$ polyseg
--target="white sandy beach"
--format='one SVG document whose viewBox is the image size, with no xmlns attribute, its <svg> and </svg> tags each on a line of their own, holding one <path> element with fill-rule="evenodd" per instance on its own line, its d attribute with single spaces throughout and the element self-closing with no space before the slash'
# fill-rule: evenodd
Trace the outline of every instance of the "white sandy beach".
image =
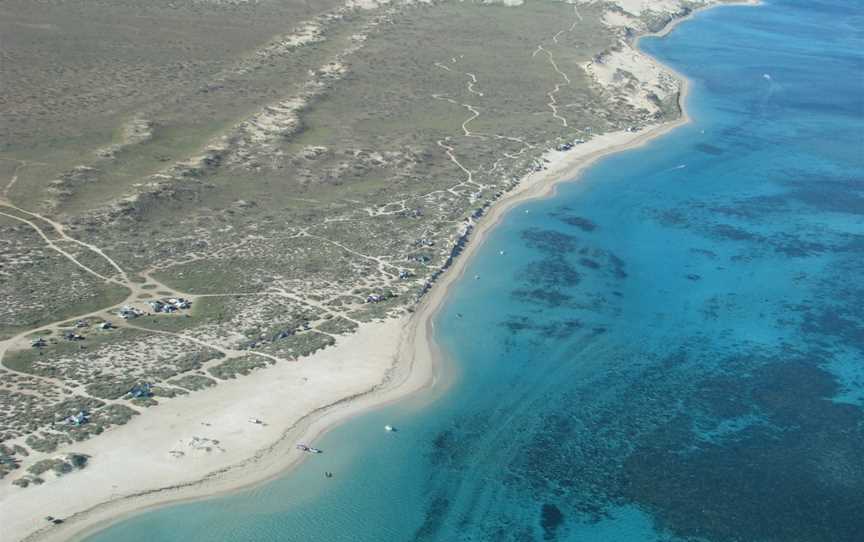
<svg viewBox="0 0 864 542">
<path fill-rule="evenodd" d="M 76 539 L 139 510 L 181 500 L 198 498 L 259 483 L 280 475 L 304 456 L 294 448 L 297 442 L 309 443 L 336 424 L 371 407 L 389 402 L 433 384 L 438 376 L 440 356 L 433 340 L 432 321 L 448 292 L 486 236 L 512 207 L 526 200 L 552 194 L 557 183 L 574 179 L 582 169 L 604 156 L 639 146 L 689 121 L 685 113 L 679 120 L 635 132 L 616 132 L 599 136 L 566 152 L 549 151 L 547 169 L 528 175 L 518 187 L 493 205 L 489 213 L 480 220 L 465 251 L 409 317 L 362 325 L 356 333 L 340 340 L 337 345 L 294 363 L 278 364 L 200 392 L 173 399 L 96 438 L 57 452 L 73 451 L 93 456 L 87 469 L 22 490 L 6 480 L 0 484 L 0 523 L 3 540 L 52 541 Z M 209 452 L 189 446 L 192 438 L 211 439 Z M 53 526 L 44 519 L 48 515 L 66 519 L 62 525 Z M 263 420 L 263 426 L 249 422 L 252 417 Z M 682 86 L 682 102 L 686 97 L 687 81 Z M 179 458 L 172 451 L 183 451 Z"/>
</svg>

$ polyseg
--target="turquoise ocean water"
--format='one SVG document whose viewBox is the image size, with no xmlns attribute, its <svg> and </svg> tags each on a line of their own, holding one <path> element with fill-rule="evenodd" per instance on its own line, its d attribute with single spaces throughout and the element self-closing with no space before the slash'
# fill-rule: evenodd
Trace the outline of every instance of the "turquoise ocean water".
<svg viewBox="0 0 864 542">
<path fill-rule="evenodd" d="M 394 541 L 864 541 L 864 31 L 864 8 L 859 0 L 778 0 L 757 8 L 730 7 L 704 12 L 663 39 L 644 40 L 641 46 L 694 81 L 689 107 L 694 122 L 643 148 L 607 158 L 548 200 L 529 202 L 512 211 L 475 258 L 436 323 L 440 342 L 452 355 L 456 381 L 440 398 L 419 396 L 352 420 L 317 443 L 325 452 L 279 480 L 234 495 L 160 509 L 124 521 L 90 538 L 88 542 L 259 541 L 389 542 Z M 382 431 L 388 422 L 402 429 L 393 435 Z"/>
</svg>

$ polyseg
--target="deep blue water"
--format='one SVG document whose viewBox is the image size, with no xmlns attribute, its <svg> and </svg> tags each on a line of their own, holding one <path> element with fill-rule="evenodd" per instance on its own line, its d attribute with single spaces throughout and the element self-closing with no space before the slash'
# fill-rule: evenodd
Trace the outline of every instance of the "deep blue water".
<svg viewBox="0 0 864 542">
<path fill-rule="evenodd" d="M 644 40 L 642 46 L 695 81 L 689 109 L 695 121 L 646 147 L 609 158 L 550 199 L 527 203 L 513 211 L 476 256 L 438 321 L 439 338 L 455 360 L 456 383 L 441 398 L 418 397 L 356 419 L 321 439 L 325 452 L 280 480 L 235 495 L 165 508 L 133 518 L 91 538 L 89 542 L 186 541 L 680 541 L 864 541 L 864 44 L 862 4 L 857 0 L 783 0 L 756 8 L 730 7 L 705 12 L 664 39 Z M 386 422 L 401 427 L 400 433 L 384 434 Z"/>
</svg>

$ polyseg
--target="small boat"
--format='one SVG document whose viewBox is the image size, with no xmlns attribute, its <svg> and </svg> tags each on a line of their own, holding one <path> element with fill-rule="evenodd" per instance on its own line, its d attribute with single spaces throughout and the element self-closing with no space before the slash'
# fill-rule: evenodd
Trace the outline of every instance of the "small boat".
<svg viewBox="0 0 864 542">
<path fill-rule="evenodd" d="M 306 450 L 308 453 L 319 454 L 323 453 L 323 450 L 316 448 L 312 447 L 308 447 L 308 449 Z"/>
<path fill-rule="evenodd" d="M 390 425 L 385 425 L 385 431 L 390 432 L 395 432 L 396 430 L 396 428 Z"/>
</svg>

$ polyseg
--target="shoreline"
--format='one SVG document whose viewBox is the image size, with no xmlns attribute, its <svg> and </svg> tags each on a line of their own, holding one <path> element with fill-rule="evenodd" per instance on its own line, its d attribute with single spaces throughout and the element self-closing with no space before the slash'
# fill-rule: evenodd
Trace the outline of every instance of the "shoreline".
<svg viewBox="0 0 864 542">
<path fill-rule="evenodd" d="M 576 180 L 584 170 L 602 158 L 642 146 L 691 121 L 685 106 L 691 89 L 689 79 L 639 49 L 641 53 L 664 68 L 681 82 L 678 100 L 681 117 L 634 132 L 616 132 L 599 135 L 567 152 L 549 151 L 544 155 L 549 161 L 547 169 L 526 175 L 517 187 L 492 204 L 488 212 L 477 222 L 462 253 L 436 282 L 411 315 L 379 324 L 365 324 L 354 334 L 338 342 L 336 346 L 314 355 L 297 365 L 312 365 L 325 358 L 340 366 L 350 357 L 373 356 L 366 379 L 377 373 L 381 378 L 370 386 L 308 411 L 278 433 L 276 440 L 259 442 L 251 455 L 186 482 L 119 496 L 108 487 L 103 498 L 67 516 L 63 525 L 46 526 L 41 514 L 18 521 L 6 533 L 10 540 L 35 541 L 80 540 L 113 524 L 146 511 L 187 501 L 211 498 L 262 484 L 284 475 L 305 457 L 294 449 L 295 442 L 312 442 L 333 428 L 374 408 L 379 408 L 422 390 L 444 391 L 448 375 L 443 373 L 442 352 L 434 336 L 434 321 L 453 288 L 491 232 L 513 208 L 529 200 L 555 196 L 559 184 Z M 215 389 L 199 392 L 187 402 L 201 403 L 222 396 L 252 390 L 275 374 L 296 376 L 302 368 L 288 367 L 269 367 L 239 380 L 222 383 Z M 658 32 L 640 35 L 632 42 L 636 48 L 643 37 L 665 37 L 680 24 L 704 10 L 725 5 L 758 4 L 748 0 L 743 2 L 726 2 L 699 8 L 682 18 L 673 20 Z M 41 487 L 8 494 L 1 516 L 11 516 L 15 498 L 34 500 L 55 488 L 52 481 Z M 136 431 L 143 422 L 151 424 L 161 416 L 164 422 L 172 401 L 125 426 L 117 428 L 102 438 L 109 438 L 131 424 Z M 100 480 L 103 476 L 85 470 L 71 475 L 63 482 L 70 482 L 74 477 Z M 383 346 L 375 350 L 367 343 L 381 340 L 382 333 L 387 337 Z M 182 419 L 172 421 L 186 427 L 198 420 Z M 92 487 L 94 493 L 107 488 L 109 481 L 102 480 L 103 488 Z M 359 346 L 360 354 L 351 349 Z"/>
</svg>

